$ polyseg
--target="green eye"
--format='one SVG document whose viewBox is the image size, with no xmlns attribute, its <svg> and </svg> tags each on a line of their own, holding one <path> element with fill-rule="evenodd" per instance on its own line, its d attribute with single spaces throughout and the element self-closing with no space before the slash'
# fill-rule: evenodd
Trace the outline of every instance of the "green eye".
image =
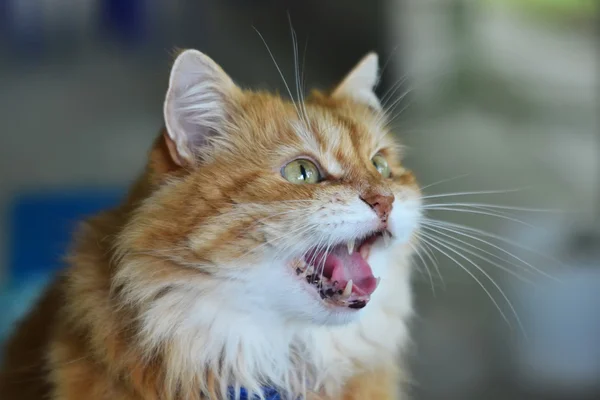
<svg viewBox="0 0 600 400">
<path fill-rule="evenodd" d="M 311 184 L 318 183 L 321 179 L 319 171 L 316 165 L 312 162 L 305 159 L 298 159 L 287 164 L 282 170 L 282 176 L 291 183 L 298 184 Z"/>
<path fill-rule="evenodd" d="M 378 154 L 373 157 L 371 161 L 377 170 L 384 178 L 388 178 L 391 176 L 391 172 L 388 164 L 386 160 L 382 155 Z"/>
</svg>

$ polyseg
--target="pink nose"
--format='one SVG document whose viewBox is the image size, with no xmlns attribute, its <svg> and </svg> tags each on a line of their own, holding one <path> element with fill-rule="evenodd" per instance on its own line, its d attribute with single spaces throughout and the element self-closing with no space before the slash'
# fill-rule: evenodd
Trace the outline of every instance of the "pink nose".
<svg viewBox="0 0 600 400">
<path fill-rule="evenodd" d="M 393 194 L 389 194 L 385 195 L 378 192 L 370 192 L 361 196 L 360 198 L 373 209 L 382 222 L 386 222 L 392 209 L 394 200 L 395 199 Z"/>
</svg>

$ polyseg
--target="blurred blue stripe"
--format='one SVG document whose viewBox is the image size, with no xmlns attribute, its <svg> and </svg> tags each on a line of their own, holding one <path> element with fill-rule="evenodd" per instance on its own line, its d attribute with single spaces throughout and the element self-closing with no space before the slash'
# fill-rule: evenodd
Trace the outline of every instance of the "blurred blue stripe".
<svg viewBox="0 0 600 400">
<path fill-rule="evenodd" d="M 61 260 L 68 248 L 73 230 L 81 220 L 100 211 L 117 205 L 125 192 L 119 189 L 95 190 L 70 190 L 43 191 L 24 193 L 15 196 L 8 208 L 8 234 L 9 242 L 8 285 L 0 290 L 0 350 L 2 341 L 9 335 L 15 324 L 29 309 L 61 266 Z"/>
<path fill-rule="evenodd" d="M 31 277 L 55 272 L 62 265 L 61 260 L 65 253 L 71 240 L 71 235 L 78 222 L 86 217 L 117 204 L 123 195 L 123 191 L 116 189 L 106 190 L 81 190 L 45 191 L 21 194 L 15 197 L 9 208 L 9 276 L 11 284 L 19 284 L 27 280 Z"/>
<path fill-rule="evenodd" d="M 103 0 L 102 7 L 103 21 L 106 28 L 121 40 L 127 42 L 134 42 L 144 39 L 147 32 L 147 0 Z"/>
</svg>

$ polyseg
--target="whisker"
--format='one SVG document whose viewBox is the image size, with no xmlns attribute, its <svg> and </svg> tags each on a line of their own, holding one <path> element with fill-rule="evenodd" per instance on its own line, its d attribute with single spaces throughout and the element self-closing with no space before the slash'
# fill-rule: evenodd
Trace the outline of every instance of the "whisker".
<svg viewBox="0 0 600 400">
<path fill-rule="evenodd" d="M 322 232 L 316 245 L 313 249 L 314 249 L 309 260 L 307 260 L 307 263 L 311 265 L 315 262 L 317 256 L 321 248 L 323 240 L 327 238 L 327 234 Z"/>
<path fill-rule="evenodd" d="M 470 259 L 457 251 L 437 238 L 430 235 L 424 234 L 429 240 L 433 240 L 439 245 L 447 249 L 471 264 L 487 278 L 501 295 L 502 296 L 514 315 L 516 321 L 525 337 L 527 337 L 526 332 L 518 315 L 512 303 L 500 286 L 496 283 L 494 279 L 480 267 Z M 510 321 L 502 310 L 497 302 L 477 277 L 465 267 L 456 260 L 446 253 L 442 251 L 438 246 L 438 250 L 458 264 L 466 272 L 473 278 L 475 279 L 488 295 L 506 322 L 511 326 Z"/>
<path fill-rule="evenodd" d="M 232 211 L 227 212 L 222 216 L 239 219 L 244 217 L 253 219 L 252 223 L 248 226 L 244 228 L 239 230 L 239 234 L 244 235 L 251 231 L 256 229 L 260 225 L 269 226 L 269 221 L 275 218 L 279 217 L 283 217 L 294 216 L 304 211 L 305 210 L 288 210 L 276 213 L 271 214 L 258 219 L 254 218 L 252 211 L 248 210 L 244 211 L 241 210 L 236 212 Z"/>
<path fill-rule="evenodd" d="M 305 213 L 307 211 L 303 210 L 293 209 L 294 210 L 289 210 L 277 213 L 272 214 L 257 220 L 254 221 L 257 223 L 261 223 L 275 217 L 285 216 L 289 216 L 291 214 L 301 213 Z"/>
<path fill-rule="evenodd" d="M 307 36 L 303 52 L 302 60 L 301 75 L 301 79 L 302 93 L 305 93 L 306 89 L 306 85 L 305 74 L 306 70 L 305 66 L 306 56 L 308 44 L 308 38 Z"/>
<path fill-rule="evenodd" d="M 466 191 L 460 192 L 448 193 L 429 195 L 421 197 L 423 199 L 439 198 L 448 197 L 458 196 L 475 195 L 497 194 L 514 193 L 529 189 L 527 188 L 515 188 L 513 189 L 502 189 L 494 190 L 472 191 Z M 429 186 L 424 186 L 422 190 L 428 187 Z"/>
<path fill-rule="evenodd" d="M 428 188 L 439 185 L 440 184 L 464 178 L 468 176 L 470 176 L 470 174 L 462 174 L 452 177 L 443 179 L 427 185 L 421 187 L 421 191 L 423 191 Z"/>
<path fill-rule="evenodd" d="M 488 212 L 480 210 L 463 209 L 459 208 L 439 207 L 422 207 L 428 210 L 437 211 L 447 211 L 464 213 L 491 216 L 507 220 L 518 223 L 531 228 L 536 229 L 536 227 L 528 223 L 512 217 L 497 213 L 493 212 Z"/>
<path fill-rule="evenodd" d="M 259 249 L 266 246 L 274 244 L 295 234 L 302 234 L 314 227 L 311 225 L 302 225 L 294 229 L 272 239 L 259 244 L 253 248 L 248 250 L 239 257 L 237 258 L 242 258 L 247 255 L 254 252 Z"/>
<path fill-rule="evenodd" d="M 404 76 L 394 83 L 385 93 L 381 98 L 381 106 L 383 110 L 385 110 L 388 103 L 395 94 L 402 84 L 406 82 L 407 78 L 408 77 Z"/>
<path fill-rule="evenodd" d="M 404 107 L 397 112 L 388 120 L 387 125 L 388 126 L 392 128 L 393 128 L 396 121 L 411 105 L 412 107 L 413 102 L 412 101 L 407 103 Z M 395 106 L 394 109 L 396 108 Z"/>
<path fill-rule="evenodd" d="M 501 211 L 497 209 L 485 207 L 483 206 L 458 206 L 455 208 L 462 209 L 466 209 L 468 210 L 473 209 L 496 213 L 496 214 L 511 217 L 516 218 L 516 215 L 503 210 Z M 432 211 L 435 211 L 435 208 L 431 208 Z"/>
<path fill-rule="evenodd" d="M 385 108 L 385 112 L 389 117 L 391 112 L 393 112 L 399 103 L 401 101 L 414 90 L 408 89 L 397 97 L 390 105 Z M 401 81 L 400 84 L 401 84 L 405 81 Z M 399 87 L 401 86 L 397 86 L 397 90 Z"/>
<path fill-rule="evenodd" d="M 432 263 L 442 283 L 444 290 L 446 289 L 446 285 L 443 277 L 440 270 L 437 259 L 433 253 L 430 249 L 428 244 L 425 240 L 420 243 L 426 255 Z M 418 236 L 418 231 L 417 234 Z"/>
<path fill-rule="evenodd" d="M 508 273 L 514 276 L 520 280 L 529 283 L 533 283 L 530 279 L 526 278 L 505 266 L 494 261 L 473 251 L 468 249 L 464 246 L 452 242 L 446 241 L 447 244 L 451 244 L 457 248 L 491 264 Z M 467 246 L 475 249 L 481 252 L 499 260 L 507 263 L 513 266 L 520 267 L 514 263 L 500 257 L 493 253 L 489 252 L 463 240 L 454 237 L 448 234 L 441 232 L 435 231 L 430 228 L 424 228 L 431 230 L 430 234 L 441 235 L 449 239 L 460 242 Z M 527 272 L 532 272 L 528 270 L 524 270 Z M 437 236 L 440 240 L 442 239 L 438 236 Z"/>
<path fill-rule="evenodd" d="M 405 77 L 398 80 L 384 95 L 381 101 L 381 110 L 376 120 L 376 125 L 389 126 L 395 118 L 391 117 L 391 114 L 395 109 L 399 102 L 412 92 L 412 88 L 407 90 L 396 98 L 391 104 L 388 104 L 392 99 L 395 95 L 397 91 L 401 88 L 403 83 L 406 81 L 406 77 Z"/>
<path fill-rule="evenodd" d="M 428 225 L 436 228 L 445 230 L 483 243 L 497 250 L 522 263 L 542 275 L 553 280 L 558 280 L 556 278 L 543 271 L 505 249 L 497 245 L 479 237 L 461 231 L 461 229 L 474 234 L 479 234 L 483 236 L 492 238 L 514 246 L 531 252 L 545 258 L 548 258 L 526 247 L 497 235 L 481 230 L 447 222 L 432 220 L 429 219 L 421 222 L 424 226 Z"/>
<path fill-rule="evenodd" d="M 380 70 L 378 79 L 376 85 L 377 86 L 380 84 L 381 78 L 389 65 L 392 59 L 397 52 L 398 48 L 399 50 L 399 45 L 396 45 L 391 51 L 389 55 L 387 56 L 386 60 L 382 66 Z"/>
<path fill-rule="evenodd" d="M 321 283 L 323 279 L 324 269 L 326 261 L 330 248 L 333 243 L 332 239 L 333 238 L 329 237 L 328 243 L 318 269 L 318 275 L 320 279 Z"/>
<path fill-rule="evenodd" d="M 506 210 L 528 212 L 562 212 L 561 210 L 551 209 L 530 208 L 524 207 L 516 207 L 512 206 L 500 205 L 485 203 L 472 203 L 461 202 L 457 203 L 449 203 L 427 204 L 422 207 L 425 208 L 431 208 L 439 206 L 447 207 L 452 206 L 466 207 L 489 208 L 493 209 Z M 423 199 L 427 197 L 421 198 Z"/>
<path fill-rule="evenodd" d="M 292 239 L 299 238 L 305 236 L 311 236 L 311 231 L 315 228 L 314 224 L 305 224 L 304 229 L 296 230 L 294 235 L 289 235 L 285 234 L 285 237 L 289 239 L 291 237 Z M 288 252 L 291 247 L 297 244 L 297 241 L 289 241 L 277 250 L 274 256 L 276 258 L 278 258 L 280 254 Z"/>
<path fill-rule="evenodd" d="M 279 248 L 277 250 L 273 255 L 274 260 L 275 259 L 280 259 L 281 254 L 285 254 L 285 256 L 281 258 L 282 259 L 284 259 L 289 258 L 290 254 L 287 254 L 289 249 L 295 244 L 293 243 L 288 242 Z M 306 227 L 306 229 L 299 231 L 294 232 L 297 236 L 304 235 L 308 234 L 314 227 L 310 226 L 311 227 Z M 305 253 L 298 257 L 304 258 Z"/>
<path fill-rule="evenodd" d="M 310 126 L 310 122 L 308 114 L 307 105 L 305 98 L 306 88 L 305 71 L 306 71 L 305 67 L 305 63 L 306 53 L 308 42 L 306 42 L 303 53 L 302 59 L 302 63 L 300 81 L 301 104 L 301 106 L 303 109 L 306 120 L 306 124 Z"/>
<path fill-rule="evenodd" d="M 452 261 L 476 281 L 488 296 L 492 302 L 496 307 L 500 313 L 503 319 L 510 325 L 511 325 L 509 320 L 497 302 L 489 291 L 481 281 L 470 271 L 461 263 L 453 257 L 436 245 L 432 243 L 429 243 L 430 246 L 445 256 Z M 429 240 L 433 240 L 425 236 L 423 237 Z"/>
<path fill-rule="evenodd" d="M 299 118 L 301 118 L 301 114 L 298 108 L 288 84 L 271 50 L 263 36 L 256 27 L 252 27 L 257 33 L 265 46 L 278 72 L 290 97 L 292 103 L 297 113 Z"/>
<path fill-rule="evenodd" d="M 421 261 L 426 271 L 429 278 L 431 287 L 432 293 L 435 298 L 436 294 L 436 293 L 431 272 L 426 263 L 423 257 L 419 251 L 419 249 L 409 242 L 408 244 L 409 246 L 419 258 Z"/>
<path fill-rule="evenodd" d="M 303 94 L 301 89 L 300 80 L 299 61 L 298 42 L 296 33 L 293 26 L 290 13 L 288 11 L 288 20 L 291 34 L 292 42 L 294 63 L 295 77 L 297 97 L 299 103 L 299 107 L 301 112 L 301 118 L 308 129 L 309 123 L 304 100 Z"/>
<path fill-rule="evenodd" d="M 406 106 L 400 110 L 400 112 L 393 115 L 390 114 L 395 111 L 396 108 L 404 98 L 409 95 L 412 91 L 413 90 L 407 90 L 407 91 L 403 93 L 394 100 L 384 111 L 384 112 L 387 117 L 388 121 L 387 120 L 387 125 L 391 125 L 396 118 L 408 107 Z"/>
</svg>

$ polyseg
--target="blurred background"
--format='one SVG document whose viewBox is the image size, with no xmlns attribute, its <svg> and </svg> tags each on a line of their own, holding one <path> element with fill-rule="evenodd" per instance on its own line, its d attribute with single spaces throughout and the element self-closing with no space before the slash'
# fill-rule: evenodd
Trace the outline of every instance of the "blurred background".
<svg viewBox="0 0 600 400">
<path fill-rule="evenodd" d="M 334 84 L 367 52 L 376 49 L 385 68 L 378 90 L 391 113 L 396 133 L 407 147 L 405 163 L 417 173 L 429 202 L 423 237 L 428 244 L 416 261 L 415 279 L 417 316 L 412 324 L 414 343 L 406 352 L 412 377 L 410 392 L 415 400 L 460 399 L 600 399 L 600 215 L 600 137 L 598 119 L 598 56 L 600 33 L 597 2 L 590 0 L 295 0 L 3 0 L 0 9 L 0 342 L 61 264 L 60 259 L 76 220 L 116 203 L 142 167 L 149 148 L 162 123 L 161 109 L 173 48 L 195 47 L 211 55 L 240 85 L 285 90 L 269 54 L 253 27 L 262 33 L 288 80 L 295 76 L 288 12 L 297 33 L 307 85 L 325 88 Z"/>
</svg>

